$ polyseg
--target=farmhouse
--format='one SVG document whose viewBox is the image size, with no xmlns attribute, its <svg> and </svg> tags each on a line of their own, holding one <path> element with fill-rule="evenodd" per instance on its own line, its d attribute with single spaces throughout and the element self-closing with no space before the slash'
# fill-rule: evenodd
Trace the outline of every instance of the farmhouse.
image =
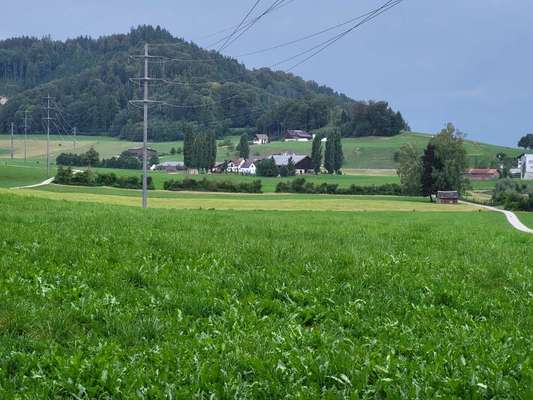
<svg viewBox="0 0 533 400">
<path fill-rule="evenodd" d="M 246 160 L 242 158 L 237 158 L 239 159 L 232 160 L 227 163 L 227 166 L 226 171 L 232 173 L 239 173 L 241 167 L 244 163 Z"/>
<path fill-rule="evenodd" d="M 272 155 L 271 157 L 274 161 L 277 167 L 288 166 L 290 159 L 294 163 L 296 174 L 299 175 L 305 174 L 313 169 L 311 157 L 304 155 L 299 155 L 292 153 L 284 153 L 277 155 Z"/>
<path fill-rule="evenodd" d="M 457 204 L 459 199 L 459 195 L 457 191 L 438 191 L 437 193 L 436 202 L 439 204 Z"/>
<path fill-rule="evenodd" d="M 151 170 L 153 170 L 171 172 L 175 172 L 183 170 L 185 170 L 185 166 L 183 162 L 171 161 L 167 161 L 156 165 L 152 165 Z"/>
<path fill-rule="evenodd" d="M 526 180 L 532 180 L 533 178 L 533 154 L 524 154 L 518 157 L 518 167 L 520 168 L 521 172 L 521 179 Z"/>
<path fill-rule="evenodd" d="M 254 159 L 248 159 L 244 161 L 244 162 L 240 167 L 238 172 L 244 175 L 256 175 L 256 162 L 258 162 Z"/>
<path fill-rule="evenodd" d="M 283 135 L 283 139 L 286 141 L 309 141 L 313 139 L 313 135 L 309 133 L 302 130 L 287 130 Z"/>
<path fill-rule="evenodd" d="M 142 147 L 140 148 L 135 148 L 129 149 L 123 152 L 122 154 L 127 155 L 125 156 L 135 157 L 139 159 L 143 159 L 143 149 Z M 148 148 L 147 149 L 147 155 L 148 159 L 158 155 L 158 151 Z"/>
<path fill-rule="evenodd" d="M 473 169 L 467 169 L 465 173 L 465 177 L 469 178 L 471 180 L 480 181 L 487 180 L 491 180 L 498 179 L 500 175 L 497 169 L 477 169 L 471 168 Z"/>
<path fill-rule="evenodd" d="M 264 134 L 257 134 L 254 136 L 253 143 L 253 144 L 260 145 L 269 143 L 269 139 L 268 135 Z"/>
</svg>

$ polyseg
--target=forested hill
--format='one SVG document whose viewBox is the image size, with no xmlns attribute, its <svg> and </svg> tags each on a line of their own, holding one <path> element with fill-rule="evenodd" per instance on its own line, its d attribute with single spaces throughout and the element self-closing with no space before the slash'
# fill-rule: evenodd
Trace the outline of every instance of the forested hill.
<svg viewBox="0 0 533 400">
<path fill-rule="evenodd" d="M 235 60 L 174 37 L 167 31 L 158 27 L 142 26 L 131 30 L 129 34 L 119 34 L 95 39 L 84 37 L 63 41 L 23 37 L 0 41 L 0 97 L 8 97 L 7 103 L 0 106 L 0 132 L 7 132 L 13 120 L 18 133 L 23 129 L 24 110 L 30 110 L 31 132 L 42 131 L 44 97 L 48 94 L 53 97 L 52 125 L 55 131 L 68 131 L 74 127 L 83 133 L 110 135 L 133 139 L 140 138 L 142 116 L 140 110 L 129 104 L 129 100 L 141 97 L 140 87 L 129 79 L 141 76 L 141 61 L 130 56 L 142 54 L 144 42 L 154 43 L 152 53 L 169 58 L 150 63 L 151 75 L 167 80 L 150 86 L 151 97 L 174 105 L 151 108 L 151 137 L 155 140 L 180 139 L 186 130 L 196 131 L 214 129 L 219 136 L 224 135 L 229 129 L 250 127 L 274 135 L 279 135 L 285 129 L 299 129 L 312 130 L 338 127 L 344 136 L 394 135 L 408 128 L 400 113 L 392 111 L 386 102 L 355 101 L 331 89 L 286 73 L 266 69 L 249 70 Z"/>
</svg>

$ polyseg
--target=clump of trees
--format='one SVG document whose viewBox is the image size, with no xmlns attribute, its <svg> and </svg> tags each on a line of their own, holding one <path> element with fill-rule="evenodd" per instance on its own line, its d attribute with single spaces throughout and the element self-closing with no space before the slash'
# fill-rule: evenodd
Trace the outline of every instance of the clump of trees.
<svg viewBox="0 0 533 400">
<path fill-rule="evenodd" d="M 533 185 L 515 181 L 511 179 L 507 178 L 497 182 L 495 189 L 493 193 L 492 200 L 495 205 L 502 205 L 505 209 L 510 210 L 533 211 Z"/>
<path fill-rule="evenodd" d="M 136 157 L 130 156 L 124 152 L 119 156 L 100 160 L 99 153 L 92 148 L 86 152 L 81 154 L 67 153 L 61 153 L 56 159 L 56 164 L 64 166 L 93 167 L 97 167 L 121 169 L 142 169 L 142 161 Z M 149 161 L 150 165 L 159 163 L 159 160 L 157 156 L 153 156 Z"/>
<path fill-rule="evenodd" d="M 304 178 L 297 178 L 287 182 L 279 182 L 276 187 L 276 192 L 281 193 L 295 193 L 318 194 L 360 195 L 404 195 L 405 193 L 401 185 L 395 184 L 391 184 L 364 186 L 351 185 L 351 186 L 343 188 L 336 184 L 327 183 L 315 184 L 313 182 L 309 182 Z"/>
<path fill-rule="evenodd" d="M 533 133 L 528 133 L 530 134 L 527 134 L 520 139 L 518 143 L 518 146 L 526 149 L 533 149 Z"/>
<path fill-rule="evenodd" d="M 291 158 L 289 158 L 287 165 L 285 165 L 278 167 L 275 162 L 273 158 L 266 158 L 268 159 L 261 160 L 256 163 L 256 175 L 264 177 L 275 177 L 279 176 L 283 177 L 296 176 L 296 169 L 295 164 Z"/>
<path fill-rule="evenodd" d="M 191 179 L 187 178 L 182 180 L 169 180 L 164 183 L 164 189 L 171 191 L 194 191 L 217 192 L 244 193 L 262 193 L 262 184 L 260 180 L 255 180 L 251 182 L 244 182 L 236 183 L 230 180 L 218 181 L 212 181 L 205 178 L 201 180 Z"/>
<path fill-rule="evenodd" d="M 430 141 L 421 157 L 416 149 L 409 145 L 403 146 L 400 152 L 400 165 L 397 172 L 406 193 L 414 195 L 421 195 L 428 196 L 442 190 L 455 190 L 462 192 L 468 187 L 468 181 L 464 176 L 464 172 L 467 166 L 467 160 L 462 135 L 458 134 L 453 124 L 449 123 L 443 130 Z"/>
<path fill-rule="evenodd" d="M 185 135 L 183 147 L 184 163 L 186 168 L 191 169 L 197 169 L 206 172 L 213 168 L 216 162 L 217 148 L 216 137 L 213 131 L 208 131 L 196 134 L 189 130 Z"/>
<path fill-rule="evenodd" d="M 324 161 L 324 166 L 329 174 L 340 173 L 344 159 L 341 136 L 339 131 L 335 130 L 329 134 L 327 140 L 325 148 Z"/>
<path fill-rule="evenodd" d="M 96 173 L 90 170 L 74 173 L 70 167 L 66 167 L 60 166 L 55 177 L 54 182 L 60 184 L 66 185 L 87 186 L 106 186 L 130 189 L 142 189 L 142 177 L 138 176 L 132 176 L 128 177 L 124 176 L 118 176 L 113 173 Z M 148 189 L 153 191 L 154 187 L 153 182 L 151 177 L 148 177 L 147 181 Z"/>
</svg>

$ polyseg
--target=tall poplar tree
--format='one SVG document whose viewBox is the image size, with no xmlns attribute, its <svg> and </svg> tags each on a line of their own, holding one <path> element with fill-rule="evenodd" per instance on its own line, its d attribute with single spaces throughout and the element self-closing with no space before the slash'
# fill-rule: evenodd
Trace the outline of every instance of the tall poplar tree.
<svg viewBox="0 0 533 400">
<path fill-rule="evenodd" d="M 325 148 L 324 161 L 324 166 L 327 171 L 329 174 L 333 174 L 335 171 L 335 154 L 334 133 L 330 133 L 328 136 Z"/>
<path fill-rule="evenodd" d="M 320 172 L 322 161 L 322 141 L 321 143 L 322 137 L 319 135 L 315 135 L 312 145 L 312 151 L 311 156 L 313 169 L 316 175 Z"/>
<path fill-rule="evenodd" d="M 239 156 L 245 159 L 249 158 L 249 153 L 250 151 L 248 141 L 248 134 L 244 134 L 240 136 L 240 141 L 238 145 Z"/>
</svg>

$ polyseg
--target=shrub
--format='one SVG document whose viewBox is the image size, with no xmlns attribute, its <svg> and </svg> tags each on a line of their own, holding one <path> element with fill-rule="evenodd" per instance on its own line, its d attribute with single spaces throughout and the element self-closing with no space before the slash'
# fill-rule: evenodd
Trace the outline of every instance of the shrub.
<svg viewBox="0 0 533 400">
<path fill-rule="evenodd" d="M 142 177 L 135 176 L 131 177 L 125 177 L 121 176 L 117 177 L 114 173 L 95 173 L 91 170 L 75 173 L 73 173 L 70 167 L 67 168 L 60 166 L 55 177 L 55 182 L 59 184 L 83 186 L 109 186 L 130 189 L 142 189 Z M 148 177 L 147 184 L 149 190 L 153 190 L 154 188 L 152 177 Z"/>
<path fill-rule="evenodd" d="M 400 185 L 396 184 L 386 184 L 379 186 L 374 185 L 370 186 L 360 186 L 352 185 L 346 188 L 339 188 L 338 184 L 321 183 L 319 186 L 311 182 L 306 182 L 305 178 L 297 178 L 289 182 L 279 182 L 276 187 L 276 193 L 288 193 L 329 194 L 352 195 L 405 195 L 405 193 Z"/>
<path fill-rule="evenodd" d="M 251 182 L 242 182 L 237 184 L 229 180 L 219 181 L 210 181 L 205 178 L 198 180 L 186 178 L 181 181 L 177 180 L 172 180 L 164 182 L 164 189 L 171 191 L 195 191 L 218 192 L 243 193 L 261 193 L 262 185 L 260 180 L 255 180 Z"/>
</svg>

